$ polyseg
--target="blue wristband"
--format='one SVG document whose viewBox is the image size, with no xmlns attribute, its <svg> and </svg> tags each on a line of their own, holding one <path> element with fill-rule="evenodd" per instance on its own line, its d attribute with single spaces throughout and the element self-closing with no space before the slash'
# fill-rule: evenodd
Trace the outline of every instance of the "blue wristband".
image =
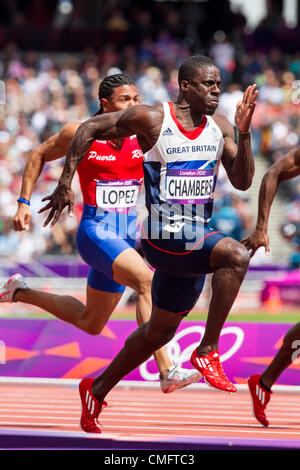
<svg viewBox="0 0 300 470">
<path fill-rule="evenodd" d="M 16 201 L 18 202 L 22 202 L 28 205 L 29 207 L 30 205 L 30 201 L 23 198 L 20 198 Z"/>
</svg>

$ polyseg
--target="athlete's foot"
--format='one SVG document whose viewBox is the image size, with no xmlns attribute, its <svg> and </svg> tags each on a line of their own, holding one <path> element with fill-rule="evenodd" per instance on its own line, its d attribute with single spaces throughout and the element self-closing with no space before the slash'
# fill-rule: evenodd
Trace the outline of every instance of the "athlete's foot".
<svg viewBox="0 0 300 470">
<path fill-rule="evenodd" d="M 88 433 L 101 433 L 101 426 L 98 420 L 99 415 L 103 409 L 108 404 L 104 401 L 100 403 L 94 396 L 91 389 L 94 379 L 90 378 L 86 378 L 82 379 L 79 385 L 79 390 L 81 401 L 81 408 L 82 406 L 81 414 L 80 425 L 83 430 Z"/>
<path fill-rule="evenodd" d="M 21 274 L 17 273 L 11 277 L 4 283 L 0 286 L 0 302 L 10 302 L 10 303 L 14 302 L 14 297 L 16 293 L 19 289 L 28 289 L 28 287 L 24 278 Z"/>
<path fill-rule="evenodd" d="M 252 401 L 252 411 L 254 416 L 262 425 L 266 427 L 269 425 L 269 421 L 267 420 L 265 412 L 267 404 L 270 400 L 272 392 L 271 390 L 268 390 L 262 386 L 260 379 L 260 375 L 253 375 L 248 378 L 248 381 L 247 381 Z"/>
<path fill-rule="evenodd" d="M 217 389 L 228 392 L 235 393 L 237 389 L 229 380 L 226 376 L 222 367 L 220 360 L 220 356 L 219 351 L 215 350 L 210 352 L 206 355 L 198 355 L 198 349 L 196 348 L 192 354 L 190 361 L 193 366 L 201 373 L 206 383 L 210 386 Z"/>
<path fill-rule="evenodd" d="M 178 389 L 182 388 L 191 384 L 199 381 L 203 376 L 197 371 L 189 369 L 185 369 L 178 366 L 173 365 L 165 376 L 160 378 L 160 386 L 163 393 L 170 393 Z"/>
</svg>

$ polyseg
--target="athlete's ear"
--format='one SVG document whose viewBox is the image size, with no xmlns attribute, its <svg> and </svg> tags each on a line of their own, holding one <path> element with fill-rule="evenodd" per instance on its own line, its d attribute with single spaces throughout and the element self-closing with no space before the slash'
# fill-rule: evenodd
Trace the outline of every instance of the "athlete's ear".
<svg viewBox="0 0 300 470">
<path fill-rule="evenodd" d="M 104 113 L 110 112 L 110 108 L 108 100 L 106 98 L 102 98 L 101 101 L 101 106 L 103 110 Z"/>
<path fill-rule="evenodd" d="M 187 80 L 182 80 L 180 83 L 180 87 L 183 91 L 187 92 L 185 91 L 188 91 L 188 87 L 189 83 Z"/>
</svg>

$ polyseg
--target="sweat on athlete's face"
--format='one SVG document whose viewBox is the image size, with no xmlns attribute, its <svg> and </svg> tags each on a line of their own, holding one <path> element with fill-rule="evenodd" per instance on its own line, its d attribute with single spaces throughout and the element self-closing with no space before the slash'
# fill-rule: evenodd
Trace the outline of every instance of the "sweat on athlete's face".
<svg viewBox="0 0 300 470">
<path fill-rule="evenodd" d="M 123 85 L 116 88 L 115 87 L 112 93 L 108 98 L 102 98 L 102 104 L 104 112 L 109 112 L 120 111 L 128 108 L 134 105 L 139 104 L 139 96 L 135 85 Z"/>
<path fill-rule="evenodd" d="M 182 80 L 181 85 L 186 97 L 187 101 L 196 108 L 204 106 L 204 110 L 205 114 L 213 114 L 217 107 L 222 84 L 219 69 L 213 65 L 207 65 L 209 66 L 195 67 L 192 78 L 184 80 Z"/>
</svg>

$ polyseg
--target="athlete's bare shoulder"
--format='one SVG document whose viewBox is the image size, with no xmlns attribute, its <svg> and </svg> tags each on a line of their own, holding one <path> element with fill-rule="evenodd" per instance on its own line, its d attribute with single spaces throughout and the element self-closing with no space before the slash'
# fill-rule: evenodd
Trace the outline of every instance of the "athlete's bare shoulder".
<svg viewBox="0 0 300 470">
<path fill-rule="evenodd" d="M 300 175 L 300 146 L 299 146 L 289 152 L 280 159 L 278 160 L 270 167 L 269 171 L 270 175 L 279 175 L 279 180 L 288 180 L 295 177 Z"/>
<path fill-rule="evenodd" d="M 65 155 L 67 151 L 69 145 L 77 130 L 81 124 L 80 122 L 72 122 L 65 124 L 59 132 L 45 141 L 37 147 L 38 152 L 42 157 L 44 162 L 47 162 L 55 160 Z"/>
<path fill-rule="evenodd" d="M 82 123 L 78 121 L 79 122 L 71 122 L 64 125 L 59 133 L 62 138 L 71 139 L 72 139 L 79 127 Z"/>
<path fill-rule="evenodd" d="M 150 127 L 151 128 L 158 125 L 162 123 L 163 117 L 163 107 L 161 103 L 156 105 L 152 106 L 151 105 L 143 104 L 136 105 L 126 110 L 120 119 L 121 125 L 125 121 L 131 122 L 138 123 L 142 131 Z"/>
<path fill-rule="evenodd" d="M 151 149 L 156 142 L 159 136 L 164 116 L 163 110 L 163 106 L 161 103 L 153 106 L 147 105 L 136 105 L 128 109 L 120 119 L 118 125 L 122 128 L 132 130 L 137 135 L 140 147 L 144 153 Z"/>
<path fill-rule="evenodd" d="M 65 124 L 58 134 L 57 133 L 57 137 L 55 141 L 55 145 L 58 147 L 66 148 L 69 144 L 77 131 L 81 124 L 80 122 L 71 122 L 66 124 Z"/>
<path fill-rule="evenodd" d="M 222 132 L 223 133 L 223 137 L 229 137 L 234 139 L 234 129 L 232 125 L 227 118 L 223 115 L 219 113 L 215 113 L 212 117 Z"/>
</svg>

